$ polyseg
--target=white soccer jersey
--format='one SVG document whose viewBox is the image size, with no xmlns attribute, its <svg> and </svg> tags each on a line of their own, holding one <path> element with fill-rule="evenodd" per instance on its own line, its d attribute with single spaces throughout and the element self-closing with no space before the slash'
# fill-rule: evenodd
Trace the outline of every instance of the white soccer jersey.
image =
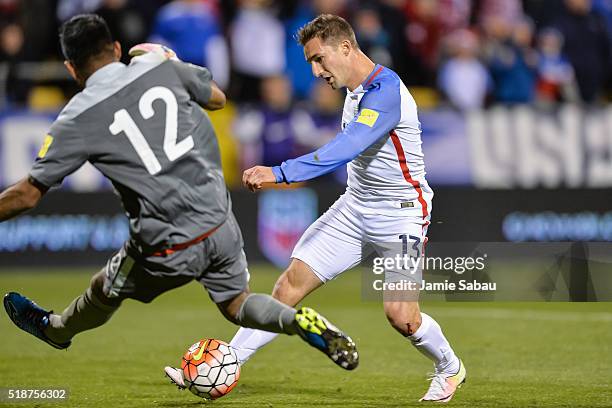
<svg viewBox="0 0 612 408">
<path fill-rule="evenodd" d="M 429 218 L 433 193 L 425 178 L 425 169 L 421 144 L 421 129 L 414 100 L 396 73 L 378 64 L 369 76 L 356 90 L 347 92 L 343 114 L 342 131 L 330 142 L 316 151 L 292 160 L 288 160 L 273 168 L 277 182 L 293 182 L 307 180 L 329 172 L 348 162 L 348 179 L 347 192 L 365 208 L 369 208 L 381 214 L 396 215 L 401 213 L 421 216 L 424 220 Z"/>
<path fill-rule="evenodd" d="M 360 106 L 361 101 L 368 91 L 378 86 L 382 87 L 375 98 L 385 98 L 387 93 L 399 93 L 399 105 L 389 107 L 399 111 L 399 120 L 395 123 L 394 115 L 388 119 L 393 122 L 386 126 L 394 126 L 387 136 L 383 135 L 374 143 L 347 164 L 348 175 L 347 191 L 365 206 L 387 214 L 396 214 L 399 207 L 404 212 L 419 213 L 424 217 L 428 216 L 431 210 L 431 201 L 433 193 L 425 178 L 425 167 L 423 158 L 420 123 L 418 119 L 416 103 L 404 84 L 393 71 L 380 67 L 367 81 L 352 92 L 347 90 L 342 119 L 342 129 L 359 115 L 360 110 L 367 109 Z M 385 79 L 385 73 L 390 77 Z"/>
</svg>

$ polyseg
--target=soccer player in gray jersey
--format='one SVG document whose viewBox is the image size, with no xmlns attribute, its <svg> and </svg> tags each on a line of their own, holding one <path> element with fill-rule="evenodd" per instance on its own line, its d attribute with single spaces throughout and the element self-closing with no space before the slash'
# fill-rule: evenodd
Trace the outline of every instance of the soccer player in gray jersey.
<svg viewBox="0 0 612 408">
<path fill-rule="evenodd" d="M 52 125 L 29 175 L 0 194 L 0 222 L 34 207 L 44 194 L 87 161 L 93 165 L 113 183 L 129 218 L 130 238 L 125 244 L 92 279 L 89 287 L 60 314 L 53 314 L 18 293 L 8 293 L 4 299 L 5 310 L 17 326 L 58 349 L 68 348 L 75 334 L 103 325 L 127 298 L 149 303 L 161 293 L 195 280 L 202 284 L 227 319 L 242 326 L 298 336 L 325 353 L 337 364 L 346 369 L 356 368 L 358 357 L 353 341 L 312 309 L 304 308 L 298 311 L 266 295 L 249 293 L 247 264 L 240 230 L 232 213 L 230 200 L 223 177 L 217 140 L 209 118 L 201 108 L 220 109 L 225 105 L 225 96 L 214 83 L 207 69 L 178 61 L 171 50 L 150 44 L 137 47 L 137 55 L 128 66 L 120 63 L 121 46 L 113 41 L 105 21 L 97 15 L 79 15 L 70 20 L 61 27 L 60 38 L 66 66 L 71 75 L 83 88 L 66 106 Z"/>
</svg>

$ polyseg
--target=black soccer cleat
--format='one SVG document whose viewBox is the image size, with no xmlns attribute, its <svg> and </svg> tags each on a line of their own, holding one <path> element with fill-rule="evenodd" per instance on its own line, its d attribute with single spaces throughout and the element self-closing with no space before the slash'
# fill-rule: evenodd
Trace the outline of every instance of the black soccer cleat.
<svg viewBox="0 0 612 408">
<path fill-rule="evenodd" d="M 57 349 L 66 349 L 71 345 L 71 341 L 64 343 L 56 343 L 45 335 L 44 331 L 50 323 L 48 318 L 52 311 L 47 311 L 26 297 L 16 292 L 9 292 L 4 297 L 4 306 L 7 313 L 15 325 L 24 331 L 36 337 Z"/>
<path fill-rule="evenodd" d="M 322 351 L 337 365 L 347 370 L 353 370 L 358 366 L 359 360 L 359 355 L 357 351 L 356 346 L 352 339 L 332 324 L 325 318 L 311 308 L 303 307 L 296 313 L 295 320 L 300 330 L 299 335 L 312 346 Z"/>
</svg>

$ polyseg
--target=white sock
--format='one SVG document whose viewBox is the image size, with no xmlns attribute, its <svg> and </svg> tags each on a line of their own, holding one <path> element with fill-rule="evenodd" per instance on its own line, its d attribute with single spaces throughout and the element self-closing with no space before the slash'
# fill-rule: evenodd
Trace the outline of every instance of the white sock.
<svg viewBox="0 0 612 408">
<path fill-rule="evenodd" d="M 425 313 L 421 313 L 422 322 L 418 330 L 412 335 L 409 338 L 414 346 L 424 355 L 434 362 L 436 372 L 441 373 L 455 374 L 459 369 L 459 360 L 452 349 L 449 343 L 443 334 L 440 326 L 435 320 Z"/>
<path fill-rule="evenodd" d="M 257 350 L 272 341 L 279 334 L 260 330 L 241 327 L 237 332 L 231 341 L 230 344 L 234 349 L 241 365 L 247 361 Z"/>
</svg>

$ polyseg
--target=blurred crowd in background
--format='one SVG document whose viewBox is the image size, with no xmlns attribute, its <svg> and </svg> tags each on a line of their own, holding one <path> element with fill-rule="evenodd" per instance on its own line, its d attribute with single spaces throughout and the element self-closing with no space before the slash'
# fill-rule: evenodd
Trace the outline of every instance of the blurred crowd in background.
<svg viewBox="0 0 612 408">
<path fill-rule="evenodd" d="M 314 78 L 294 37 L 296 30 L 320 13 L 340 14 L 353 25 L 360 48 L 375 61 L 395 70 L 407 85 L 422 109 L 448 107 L 463 112 L 499 104 L 513 105 L 526 104 L 547 108 L 563 103 L 600 106 L 612 99 L 611 53 L 612 37 L 612 0 L 276 0 L 0 0 L 0 79 L 5 108 L 58 109 L 77 89 L 57 67 L 61 57 L 57 39 L 58 27 L 62 22 L 79 13 L 96 12 L 106 19 L 116 39 L 121 42 L 125 55 L 130 47 L 141 42 L 160 42 L 174 49 L 182 60 L 207 67 L 232 101 L 228 108 L 214 117 L 220 133 L 231 135 L 232 141 L 220 141 L 239 145 L 240 153 L 229 158 L 237 168 L 244 168 L 254 163 L 277 164 L 282 160 L 313 149 L 330 140 L 338 132 L 343 95 Z"/>
</svg>

